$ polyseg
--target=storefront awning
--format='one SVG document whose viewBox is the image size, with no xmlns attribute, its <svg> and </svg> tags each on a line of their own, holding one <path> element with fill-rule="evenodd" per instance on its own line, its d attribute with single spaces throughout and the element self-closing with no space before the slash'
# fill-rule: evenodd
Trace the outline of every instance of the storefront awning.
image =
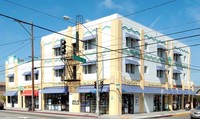
<svg viewBox="0 0 200 119">
<path fill-rule="evenodd" d="M 143 93 L 143 91 L 141 87 L 140 86 L 128 85 L 124 85 L 123 83 L 122 88 L 122 93 Z"/>
<path fill-rule="evenodd" d="M 140 41 L 140 40 L 137 36 L 127 33 L 125 33 L 125 37 L 127 37 L 135 39 L 138 41 Z"/>
<path fill-rule="evenodd" d="M 14 74 L 8 74 L 7 77 L 10 78 L 14 77 Z"/>
<path fill-rule="evenodd" d="M 18 95 L 18 91 L 8 91 L 3 95 L 6 96 L 17 96 Z"/>
<path fill-rule="evenodd" d="M 57 44 L 56 46 L 55 44 L 53 48 L 60 48 L 60 45 L 62 44 Z"/>
<path fill-rule="evenodd" d="M 162 45 L 158 44 L 157 43 L 157 47 L 158 49 L 162 49 L 166 50 L 166 47 Z"/>
<path fill-rule="evenodd" d="M 188 95 L 195 95 L 196 93 L 194 91 L 190 90 L 185 90 L 187 96 Z"/>
<path fill-rule="evenodd" d="M 45 89 L 41 90 L 41 93 L 46 93 L 44 94 L 53 93 L 67 93 L 68 92 L 68 88 L 63 86 L 59 87 L 51 87 L 43 88 Z"/>
<path fill-rule="evenodd" d="M 159 87 L 144 87 L 144 93 L 149 94 L 170 94 L 170 93 L 167 89 Z"/>
<path fill-rule="evenodd" d="M 93 85 L 83 85 L 79 87 L 78 86 L 77 92 L 82 93 L 95 93 L 96 91 L 96 90 Z M 99 87 L 99 92 L 109 92 L 109 85 L 104 85 L 102 89 L 100 88 Z"/>
<path fill-rule="evenodd" d="M 167 71 L 166 70 L 166 68 L 162 66 L 157 66 L 157 70 Z"/>
<path fill-rule="evenodd" d="M 140 65 L 139 62 L 133 60 L 127 59 L 125 59 L 125 64 L 132 64 L 138 66 Z"/>
<path fill-rule="evenodd" d="M 96 61 L 89 61 L 91 62 L 82 63 L 81 65 L 83 66 L 96 64 Z"/>
<path fill-rule="evenodd" d="M 83 38 L 82 41 L 86 41 L 96 39 L 96 34 L 94 35 L 88 36 Z"/>
<path fill-rule="evenodd" d="M 32 90 L 24 90 L 22 93 L 23 96 L 32 96 Z M 38 96 L 38 91 L 36 90 L 34 90 L 34 96 Z"/>
<path fill-rule="evenodd" d="M 182 54 L 176 50 L 174 50 L 174 54 L 176 54 L 181 56 Z"/>
<path fill-rule="evenodd" d="M 24 72 L 23 75 L 31 75 L 31 71 L 26 71 L 28 72 Z"/>
<path fill-rule="evenodd" d="M 52 69 L 57 70 L 65 68 L 64 67 L 64 65 L 57 65 L 59 66 L 54 66 L 54 68 Z"/>
<path fill-rule="evenodd" d="M 173 73 L 182 74 L 181 71 L 177 70 L 178 69 L 173 69 Z"/>
</svg>

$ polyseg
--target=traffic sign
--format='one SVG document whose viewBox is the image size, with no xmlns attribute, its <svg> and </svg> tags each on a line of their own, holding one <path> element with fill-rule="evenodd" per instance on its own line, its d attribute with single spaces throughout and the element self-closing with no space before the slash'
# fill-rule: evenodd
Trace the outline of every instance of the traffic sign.
<svg viewBox="0 0 200 119">
<path fill-rule="evenodd" d="M 78 56 L 74 55 L 73 54 L 72 59 L 76 60 L 80 62 L 86 63 L 86 59 L 85 59 Z"/>
</svg>

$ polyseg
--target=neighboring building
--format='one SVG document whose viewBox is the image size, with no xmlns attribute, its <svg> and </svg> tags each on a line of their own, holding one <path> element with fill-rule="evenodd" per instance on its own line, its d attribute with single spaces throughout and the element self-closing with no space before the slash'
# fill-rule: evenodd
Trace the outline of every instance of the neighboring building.
<svg viewBox="0 0 200 119">
<path fill-rule="evenodd" d="M 100 88 L 100 99 L 99 103 L 100 113 L 112 115 L 120 115 L 126 113 L 130 113 L 149 112 L 167 110 L 175 110 L 184 109 L 184 105 L 191 100 L 192 103 L 194 93 L 193 84 L 190 80 L 190 48 L 185 45 L 166 36 L 156 37 L 163 35 L 144 26 L 122 16 L 118 14 L 116 14 L 83 24 L 85 27 L 79 24 L 79 49 L 78 56 L 86 59 L 86 63 L 83 63 L 73 60 L 74 52 L 72 49 L 77 47 L 76 40 L 71 38 L 76 36 L 76 27 L 68 27 L 67 29 L 60 32 L 65 35 L 52 34 L 42 37 L 41 42 L 41 62 L 36 63 L 39 71 L 39 78 L 37 83 L 36 81 L 36 90 L 40 93 L 36 95 L 38 100 L 39 109 L 46 110 L 60 110 L 72 112 L 87 112 L 94 113 L 96 109 L 96 96 L 94 86 L 94 82 L 96 79 L 103 80 L 103 88 Z M 26 98 L 25 91 L 31 89 L 25 89 L 28 85 L 26 79 L 25 71 L 30 71 L 29 63 L 19 63 L 16 57 L 10 57 L 6 63 L 6 69 L 15 66 L 19 66 L 12 69 L 6 70 L 6 81 L 7 107 L 12 107 L 23 108 L 27 107 L 25 102 Z M 62 62 L 63 57 L 60 53 L 60 40 L 65 40 L 67 44 L 65 61 L 66 65 Z M 73 76 L 78 80 L 71 80 L 70 81 L 73 69 L 77 71 Z M 9 99 L 16 99 L 13 101 L 9 101 Z M 96 32 L 96 27 L 99 30 Z M 11 83 L 10 80 L 14 77 Z M 10 105 L 14 102 L 15 105 Z M 28 68 L 23 68 L 23 66 Z"/>
<path fill-rule="evenodd" d="M 4 95 L 5 91 L 5 82 L 0 82 L 0 97 L 5 96 Z M 0 98 L 0 102 L 3 102 L 4 103 L 3 97 L 2 99 Z"/>
</svg>

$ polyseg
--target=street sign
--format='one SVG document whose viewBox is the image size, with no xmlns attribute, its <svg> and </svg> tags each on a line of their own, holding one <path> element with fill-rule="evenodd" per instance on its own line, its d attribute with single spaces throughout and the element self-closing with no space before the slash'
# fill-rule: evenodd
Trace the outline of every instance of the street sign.
<svg viewBox="0 0 200 119">
<path fill-rule="evenodd" d="M 73 54 L 72 59 L 76 60 L 80 62 L 86 63 L 86 59 L 85 59 L 78 56 L 74 55 Z"/>
</svg>

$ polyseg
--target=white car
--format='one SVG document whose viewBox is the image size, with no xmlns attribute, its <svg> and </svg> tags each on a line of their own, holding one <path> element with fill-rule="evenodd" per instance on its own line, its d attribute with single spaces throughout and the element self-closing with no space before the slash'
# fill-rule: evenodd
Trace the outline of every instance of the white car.
<svg viewBox="0 0 200 119">
<path fill-rule="evenodd" d="M 192 110 L 191 111 L 191 115 L 190 113 L 191 119 L 200 118 L 200 106 L 197 106 L 197 107 Z"/>
</svg>

